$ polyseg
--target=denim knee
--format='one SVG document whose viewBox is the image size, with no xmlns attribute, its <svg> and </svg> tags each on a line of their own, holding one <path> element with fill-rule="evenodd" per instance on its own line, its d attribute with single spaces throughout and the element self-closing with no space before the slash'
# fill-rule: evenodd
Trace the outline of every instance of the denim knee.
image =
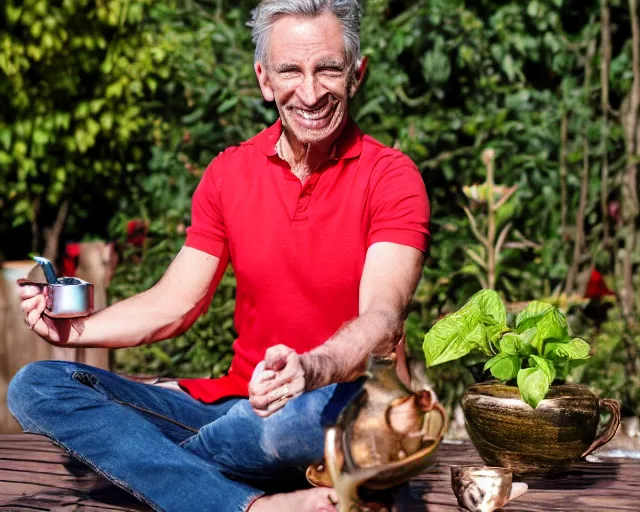
<svg viewBox="0 0 640 512">
<path fill-rule="evenodd" d="M 55 384 L 63 379 L 66 374 L 64 370 L 66 363 L 61 361 L 40 361 L 30 363 L 19 370 L 10 382 L 7 393 L 7 405 L 10 412 L 21 424 L 28 423 L 28 413 L 33 413 L 38 402 L 41 402 L 43 388 L 47 387 L 49 392 L 55 389 Z"/>
</svg>

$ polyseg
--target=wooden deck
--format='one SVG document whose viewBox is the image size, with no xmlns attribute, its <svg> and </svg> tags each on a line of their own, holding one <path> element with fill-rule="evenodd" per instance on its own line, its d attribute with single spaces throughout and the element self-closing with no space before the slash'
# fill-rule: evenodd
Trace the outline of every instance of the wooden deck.
<svg viewBox="0 0 640 512">
<path fill-rule="evenodd" d="M 48 511 L 65 512 L 148 511 L 149 509 L 125 493 L 96 475 L 85 466 L 70 458 L 47 439 L 39 436 L 19 434 L 15 435 L 0 435 L 0 511 L 24 512 L 31 511 Z M 523 496 L 503 510 L 538 511 L 605 511 L 640 510 L 640 463 L 631 461 L 609 461 L 579 464 L 572 473 L 553 479 L 529 480 L 530 490 Z M 459 510 L 450 485 L 449 466 L 453 464 L 482 464 L 480 459 L 470 443 L 444 443 L 440 450 L 437 464 L 430 470 L 400 490 L 395 501 L 394 512 L 450 512 Z"/>
</svg>

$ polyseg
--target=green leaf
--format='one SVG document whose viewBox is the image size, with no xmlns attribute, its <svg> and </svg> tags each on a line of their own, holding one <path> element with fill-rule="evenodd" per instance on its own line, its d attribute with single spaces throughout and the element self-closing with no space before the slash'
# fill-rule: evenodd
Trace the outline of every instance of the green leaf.
<svg viewBox="0 0 640 512">
<path fill-rule="evenodd" d="M 465 344 L 460 332 L 466 328 L 464 321 L 458 314 L 454 313 L 441 319 L 426 333 L 423 344 L 423 350 L 425 355 L 426 363 L 428 367 L 456 359 L 465 355 L 473 349 Z"/>
<path fill-rule="evenodd" d="M 527 307 L 516 316 L 516 321 L 515 325 L 517 333 L 520 333 L 536 325 L 536 324 L 544 314 L 554 307 L 551 304 L 540 301 L 532 301 Z"/>
<path fill-rule="evenodd" d="M 519 355 L 524 357 L 528 356 L 532 354 L 534 349 L 533 343 L 536 337 L 538 331 L 536 327 L 527 330 L 522 333 L 518 334 L 519 338 L 518 351 Z"/>
<path fill-rule="evenodd" d="M 492 354 L 493 352 L 487 333 L 487 328 L 483 324 L 479 323 L 472 330 L 466 337 L 464 337 L 463 343 L 469 346 L 473 347 L 477 347 L 481 350 L 486 354 Z"/>
<path fill-rule="evenodd" d="M 553 362 L 542 357 L 534 355 L 531 355 L 529 362 L 529 366 L 539 368 L 544 371 L 548 378 L 551 383 L 555 380 L 556 375 L 556 371 Z"/>
<path fill-rule="evenodd" d="M 482 290 L 473 295 L 469 300 L 465 306 L 476 305 L 484 315 L 490 316 L 498 325 L 506 325 L 506 309 L 498 293 L 493 290 Z"/>
<path fill-rule="evenodd" d="M 491 326 L 486 327 L 486 333 L 488 338 L 490 342 L 496 350 L 499 350 L 500 345 L 500 341 L 504 335 L 510 332 L 510 328 L 505 325 L 496 324 Z"/>
<path fill-rule="evenodd" d="M 515 79 L 516 72 L 513 59 L 510 54 L 506 54 L 502 62 L 502 67 L 509 80 L 512 81 Z"/>
<path fill-rule="evenodd" d="M 521 358 L 516 355 L 512 355 L 503 353 L 497 355 L 485 363 L 484 370 L 489 370 L 494 377 L 503 381 L 509 381 L 517 376 L 522 364 Z"/>
<path fill-rule="evenodd" d="M 470 324 L 477 325 L 477 320 L 481 315 L 480 311 L 476 308 L 467 308 L 466 313 L 461 315 L 461 311 L 451 314 L 438 321 L 425 335 L 423 346 L 427 366 L 432 366 L 460 358 L 477 348 L 481 348 L 473 342 L 473 337 L 470 337 L 471 331 Z M 493 355 L 490 351 L 487 355 Z"/>
<path fill-rule="evenodd" d="M 491 341 L 497 346 L 497 339 L 489 339 L 487 327 L 498 327 L 491 330 L 491 337 L 496 338 L 506 330 L 506 310 L 502 301 L 497 293 L 492 290 L 483 290 L 473 295 L 462 308 L 437 322 L 425 336 L 423 346 L 427 366 L 432 366 L 463 357 L 473 350 L 477 349 L 489 356 L 493 356 L 494 352 L 491 346 Z"/>
<path fill-rule="evenodd" d="M 549 390 L 551 382 L 546 372 L 539 367 L 522 369 L 518 372 L 517 379 L 518 386 L 522 399 L 533 408 L 535 409 Z"/>
<path fill-rule="evenodd" d="M 236 96 L 228 99 L 222 102 L 218 107 L 217 112 L 218 114 L 222 114 L 226 112 L 236 106 L 239 100 L 240 99 Z"/>
<path fill-rule="evenodd" d="M 552 308 L 539 318 L 536 324 L 537 331 L 536 336 L 532 344 L 537 350 L 539 354 L 544 354 L 544 344 L 551 341 L 568 341 L 569 338 L 567 322 L 565 316 L 556 308 Z"/>
<path fill-rule="evenodd" d="M 12 138 L 12 133 L 10 128 L 4 128 L 0 129 L 0 144 L 1 142 L 3 148 L 7 151 L 10 149 Z"/>
<path fill-rule="evenodd" d="M 520 335 L 513 333 L 506 333 L 500 341 L 500 351 L 505 354 L 512 355 L 518 355 L 518 346 L 520 343 Z"/>
<path fill-rule="evenodd" d="M 545 357 L 550 357 L 555 356 L 561 358 L 566 358 L 573 360 L 585 359 L 589 357 L 590 347 L 587 342 L 579 338 L 575 338 L 567 343 L 550 343 L 545 346 Z"/>
</svg>

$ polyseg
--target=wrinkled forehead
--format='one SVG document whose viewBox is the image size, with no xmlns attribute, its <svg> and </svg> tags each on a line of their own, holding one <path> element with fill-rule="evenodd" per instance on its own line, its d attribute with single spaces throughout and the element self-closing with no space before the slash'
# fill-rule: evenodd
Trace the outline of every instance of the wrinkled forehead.
<svg viewBox="0 0 640 512">
<path fill-rule="evenodd" d="M 346 62 L 346 51 L 342 23 L 332 14 L 328 12 L 312 18 L 293 16 L 287 15 L 280 18 L 273 24 L 268 40 L 267 53 L 268 65 L 273 68 L 286 64 L 315 65 L 325 62 L 344 66 Z"/>
</svg>

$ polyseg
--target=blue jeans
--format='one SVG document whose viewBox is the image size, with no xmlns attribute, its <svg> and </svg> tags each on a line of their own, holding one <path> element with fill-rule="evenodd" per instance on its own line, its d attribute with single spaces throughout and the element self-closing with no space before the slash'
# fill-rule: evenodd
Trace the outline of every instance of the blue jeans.
<svg viewBox="0 0 640 512">
<path fill-rule="evenodd" d="M 264 494 L 299 484 L 307 465 L 322 459 L 324 442 L 323 426 L 333 421 L 341 409 L 360 387 L 360 383 L 333 385 L 307 393 L 287 403 L 283 409 L 264 420 L 254 413 L 247 400 L 234 398 L 213 404 L 204 404 L 181 392 L 130 381 L 110 372 L 81 364 L 58 361 L 44 361 L 30 364 L 19 371 L 11 382 L 8 391 L 8 407 L 26 432 L 45 435 L 112 482 L 158 510 L 173 512 L 224 511 L 245 511 L 253 501 Z"/>
</svg>

